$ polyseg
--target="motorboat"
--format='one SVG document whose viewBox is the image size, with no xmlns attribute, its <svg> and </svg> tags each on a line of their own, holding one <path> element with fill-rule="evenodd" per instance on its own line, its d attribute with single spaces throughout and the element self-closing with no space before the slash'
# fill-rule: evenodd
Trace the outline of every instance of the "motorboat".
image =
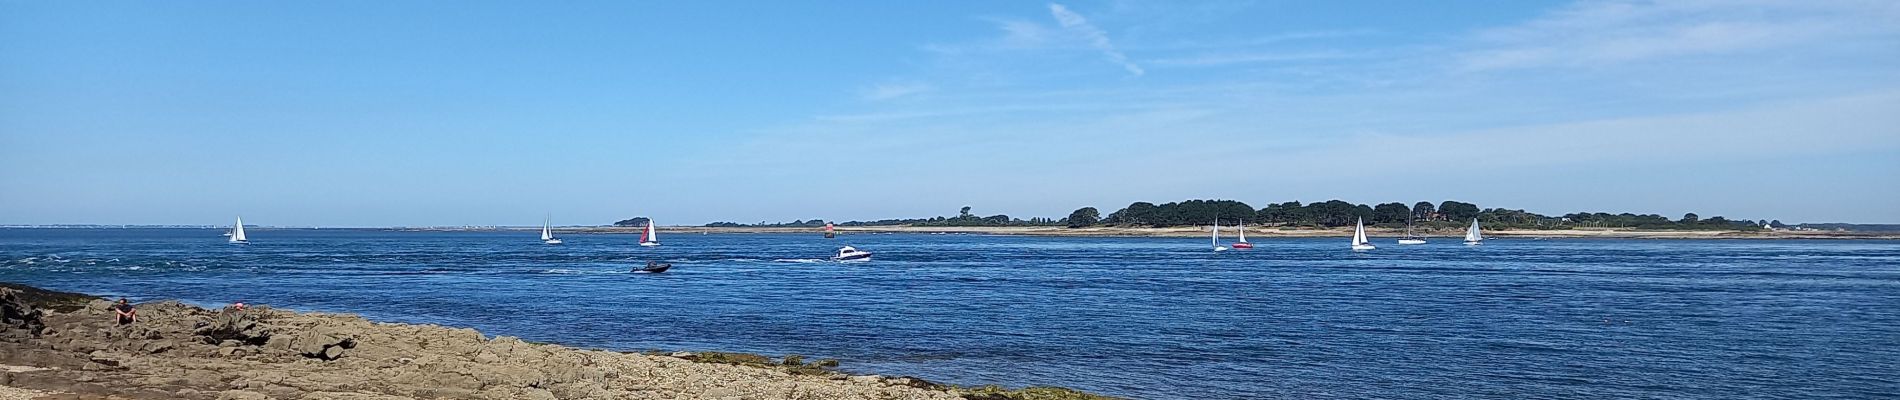
<svg viewBox="0 0 1900 400">
<path fill-rule="evenodd" d="M 635 273 L 661 273 L 666 271 L 673 266 L 669 263 L 661 263 L 653 261 L 649 261 L 645 266 L 634 270 Z"/>
<path fill-rule="evenodd" d="M 872 253 L 867 251 L 863 251 L 850 246 L 845 246 L 840 248 L 837 255 L 832 258 L 833 261 L 845 262 L 856 261 L 870 261 Z"/>
</svg>

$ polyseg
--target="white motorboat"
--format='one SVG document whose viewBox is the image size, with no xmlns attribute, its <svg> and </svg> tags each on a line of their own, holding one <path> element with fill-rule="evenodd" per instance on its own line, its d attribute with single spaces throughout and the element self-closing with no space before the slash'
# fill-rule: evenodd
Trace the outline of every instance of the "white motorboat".
<svg viewBox="0 0 1900 400">
<path fill-rule="evenodd" d="M 872 252 L 859 250 L 851 246 L 845 246 L 840 248 L 837 255 L 832 258 L 833 261 L 845 262 L 862 261 L 871 261 Z"/>
</svg>

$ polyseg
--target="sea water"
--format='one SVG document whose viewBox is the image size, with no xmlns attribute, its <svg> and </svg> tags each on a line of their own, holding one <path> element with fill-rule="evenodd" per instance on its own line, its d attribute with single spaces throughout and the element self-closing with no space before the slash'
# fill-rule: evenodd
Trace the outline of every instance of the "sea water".
<svg viewBox="0 0 1900 400">
<path fill-rule="evenodd" d="M 240 301 L 305 311 L 353 312 L 377 320 L 472 327 L 489 334 L 593 348 L 733 351 L 839 359 L 849 373 L 915 376 L 951 384 L 1056 385 L 1123 397 L 1161 399 L 1315 398 L 1871 398 L 1900 393 L 1900 242 L 1849 240 L 1731 240 L 1499 239 L 1473 248 L 1444 237 L 1422 246 L 1400 246 L 1379 237 L 1377 251 L 1350 252 L 1347 238 L 1255 239 L 1256 249 L 1213 253 L 1204 238 L 1075 238 L 964 235 L 770 234 L 662 234 L 663 247 L 637 247 L 637 234 L 565 234 L 566 245 L 542 245 L 536 232 L 406 232 L 363 230 L 246 230 L 253 245 L 231 245 L 213 229 L 0 229 L 0 281 L 143 300 L 174 298 L 208 306 Z M 876 253 L 873 262 L 838 264 L 824 260 L 845 244 Z M 675 264 L 664 274 L 628 273 L 648 260 Z"/>
</svg>

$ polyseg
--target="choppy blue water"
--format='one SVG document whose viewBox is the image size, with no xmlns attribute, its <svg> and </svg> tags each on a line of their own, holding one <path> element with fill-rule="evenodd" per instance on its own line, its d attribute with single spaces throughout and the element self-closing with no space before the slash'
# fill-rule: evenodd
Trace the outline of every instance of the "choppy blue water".
<svg viewBox="0 0 1900 400">
<path fill-rule="evenodd" d="M 966 235 L 851 235 L 832 240 L 810 235 L 668 235 L 660 248 L 635 247 L 636 235 L 565 235 L 566 246 L 541 245 L 533 232 L 397 232 L 342 230 L 250 230 L 251 246 L 228 245 L 216 230 L 160 229 L 100 230 L 0 229 L 0 279 L 63 290 L 212 304 L 245 301 L 301 310 L 352 312 L 382 320 L 476 327 L 486 333 L 580 346 L 617 349 L 720 350 L 840 358 L 851 372 L 917 376 L 957 384 L 1057 385 L 1134 398 L 1173 399 L 1278 398 L 1865 398 L 1900 394 L 1900 241 L 1639 240 L 1500 240 L 1472 249 L 1448 239 L 1421 246 L 1383 245 L 1377 252 L 1353 253 L 1339 239 L 1262 239 L 1254 251 L 1207 252 L 1204 239 L 1007 237 Z M 843 265 L 821 261 L 843 243 L 876 252 L 876 262 Z M 624 272 L 645 259 L 673 262 L 674 270 L 657 276 Z"/>
</svg>

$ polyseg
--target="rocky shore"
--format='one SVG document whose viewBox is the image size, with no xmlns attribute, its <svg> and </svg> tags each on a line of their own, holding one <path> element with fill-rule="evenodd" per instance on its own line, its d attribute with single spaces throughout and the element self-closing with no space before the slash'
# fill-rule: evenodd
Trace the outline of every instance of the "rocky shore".
<svg viewBox="0 0 1900 400">
<path fill-rule="evenodd" d="M 906 377 L 852 376 L 830 370 L 836 361 L 807 363 L 791 356 L 776 360 L 758 355 L 719 353 L 643 354 L 581 349 L 525 342 L 513 337 L 486 337 L 477 331 L 426 325 L 379 323 L 351 315 L 291 312 L 261 306 L 208 310 L 170 301 L 138 304 L 138 323 L 116 325 L 108 301 L 84 295 L 46 291 L 18 285 L 0 285 L 0 368 L 0 399 L 312 399 L 949 399 L 1096 399 L 1100 397 L 1060 388 L 1001 389 L 951 387 Z"/>
</svg>

